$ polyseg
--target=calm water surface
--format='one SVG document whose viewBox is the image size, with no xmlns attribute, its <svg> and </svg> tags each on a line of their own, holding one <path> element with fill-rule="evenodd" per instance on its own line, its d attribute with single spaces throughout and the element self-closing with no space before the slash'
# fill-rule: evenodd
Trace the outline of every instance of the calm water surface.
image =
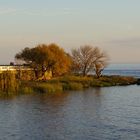
<svg viewBox="0 0 140 140">
<path fill-rule="evenodd" d="M 0 99 L 0 139 L 3 140 L 139 140 L 140 138 L 140 86 L 132 85 L 134 86 L 119 87 L 115 87 L 99 88 L 89 89 L 85 91 L 80 91 L 64 93 L 50 94 L 38 94 L 22 95 L 10 98 L 6 97 Z"/>
</svg>

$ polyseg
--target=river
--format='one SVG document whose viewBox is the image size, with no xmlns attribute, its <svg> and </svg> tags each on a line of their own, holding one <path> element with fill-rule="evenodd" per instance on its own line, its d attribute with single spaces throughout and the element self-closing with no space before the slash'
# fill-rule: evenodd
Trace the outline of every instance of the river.
<svg viewBox="0 0 140 140">
<path fill-rule="evenodd" d="M 133 140 L 140 139 L 140 86 L 134 85 L 130 86 L 111 87 L 99 88 L 93 88 L 82 91 L 71 91 L 66 93 L 44 94 L 31 94 L 7 97 L 0 98 L 0 139 L 3 140 Z"/>
</svg>

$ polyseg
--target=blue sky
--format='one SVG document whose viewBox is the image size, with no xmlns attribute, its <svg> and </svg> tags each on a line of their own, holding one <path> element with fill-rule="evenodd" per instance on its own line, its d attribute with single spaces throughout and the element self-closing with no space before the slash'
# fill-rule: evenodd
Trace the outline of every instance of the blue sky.
<svg viewBox="0 0 140 140">
<path fill-rule="evenodd" d="M 78 48 L 79 46 L 89 44 L 89 45 L 98 46 L 104 50 L 110 55 L 110 59 L 112 63 L 140 63 L 140 7 L 140 0 L 0 0 L 0 64 L 7 63 L 14 60 L 14 55 L 18 52 L 25 47 L 33 47 L 40 43 L 45 43 L 47 44 L 53 42 L 57 43 L 67 51 L 69 51 L 73 48 Z"/>
</svg>

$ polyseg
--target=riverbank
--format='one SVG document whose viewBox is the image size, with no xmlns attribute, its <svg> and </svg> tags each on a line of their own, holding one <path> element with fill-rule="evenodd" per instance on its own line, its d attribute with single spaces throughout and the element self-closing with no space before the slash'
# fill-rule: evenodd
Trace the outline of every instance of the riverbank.
<svg viewBox="0 0 140 140">
<path fill-rule="evenodd" d="M 133 77 L 119 76 L 103 76 L 99 78 L 98 78 L 94 76 L 89 76 L 85 77 L 81 76 L 68 75 L 68 76 L 59 77 L 55 78 L 50 79 L 52 80 L 44 81 L 22 81 L 20 86 L 22 90 L 27 90 L 27 88 L 30 92 L 35 91 L 33 92 L 48 93 L 61 91 L 72 90 L 82 90 L 91 87 L 102 87 L 119 86 L 123 86 L 135 84 L 137 83 L 137 79 Z"/>
</svg>

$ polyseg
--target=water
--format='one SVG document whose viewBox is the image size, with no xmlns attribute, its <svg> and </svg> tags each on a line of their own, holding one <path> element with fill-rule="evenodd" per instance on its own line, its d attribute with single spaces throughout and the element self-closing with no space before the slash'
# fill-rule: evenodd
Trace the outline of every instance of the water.
<svg viewBox="0 0 140 140">
<path fill-rule="evenodd" d="M 131 76 L 136 78 L 140 78 L 140 70 L 111 70 L 107 69 L 109 70 L 104 70 L 103 75 L 116 75 L 127 76 Z"/>
<path fill-rule="evenodd" d="M 140 78 L 140 64 L 110 64 L 103 72 L 104 75 L 117 75 L 128 76 L 132 76 L 136 78 Z"/>
<path fill-rule="evenodd" d="M 1 98 L 0 101 L 0 139 L 3 140 L 136 140 L 140 139 L 140 86 L 134 85 L 129 86 L 98 88 L 94 88 L 83 91 L 74 91 L 65 93 L 47 94 L 32 94 Z"/>
</svg>

